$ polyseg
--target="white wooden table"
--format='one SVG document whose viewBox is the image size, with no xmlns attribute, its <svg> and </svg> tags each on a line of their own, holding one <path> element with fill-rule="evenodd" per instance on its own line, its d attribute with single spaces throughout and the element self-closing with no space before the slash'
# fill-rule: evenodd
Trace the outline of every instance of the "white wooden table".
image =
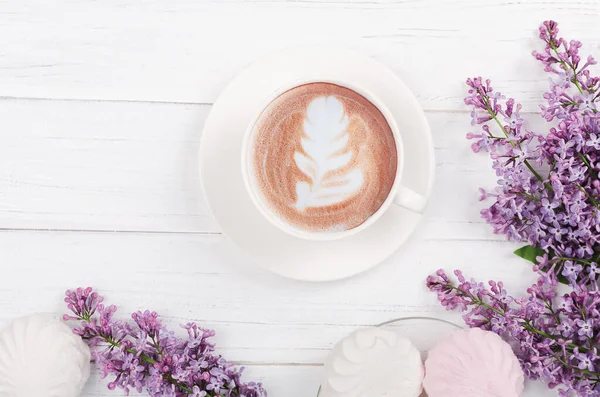
<svg viewBox="0 0 600 397">
<path fill-rule="evenodd" d="M 472 155 L 464 136 L 470 129 L 468 109 L 463 105 L 465 77 L 482 74 L 495 80 L 494 87 L 513 95 L 523 102 L 532 126 L 541 125 L 534 114 L 548 80 L 529 52 L 540 47 L 536 30 L 542 19 L 558 19 L 565 35 L 583 40 L 585 51 L 600 53 L 600 2 L 590 0 L 516 1 L 494 0 L 154 0 L 142 2 L 134 0 L 2 0 L 0 8 L 0 327 L 15 317 L 41 311 L 64 312 L 63 293 L 66 288 L 92 285 L 119 307 L 123 318 L 134 310 L 149 308 L 158 311 L 169 326 L 194 320 L 217 331 L 218 348 L 226 358 L 247 365 L 247 377 L 262 380 L 273 397 L 312 397 L 319 384 L 320 364 L 335 341 L 357 327 L 371 325 L 402 316 L 425 315 L 461 321 L 456 314 L 445 312 L 423 285 L 426 276 L 439 268 L 461 267 L 468 274 L 481 279 L 500 278 L 519 295 L 535 279 L 529 267 L 510 253 L 516 247 L 493 233 L 480 219 L 477 186 L 490 186 L 495 178 L 484 155 Z M 214 100 L 230 79 L 256 57 L 291 45 L 312 42 L 344 45 L 360 50 L 387 65 L 407 82 L 425 110 L 435 138 L 437 181 L 428 216 L 408 244 L 375 270 L 346 281 L 326 284 L 308 284 L 282 279 L 253 266 L 223 239 L 203 200 L 198 178 L 198 148 L 204 122 Z M 95 373 L 83 396 L 117 396 L 121 393 L 108 391 Z M 554 395 L 540 386 L 529 386 L 528 396 Z"/>
</svg>

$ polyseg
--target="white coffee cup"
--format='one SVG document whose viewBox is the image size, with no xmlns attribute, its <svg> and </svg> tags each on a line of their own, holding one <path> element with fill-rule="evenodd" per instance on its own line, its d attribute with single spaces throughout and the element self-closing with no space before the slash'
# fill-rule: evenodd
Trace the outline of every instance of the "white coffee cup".
<svg viewBox="0 0 600 397">
<path fill-rule="evenodd" d="M 243 176 L 247 191 L 256 207 L 265 218 L 276 227 L 285 232 L 296 237 L 316 241 L 329 241 L 339 239 L 356 234 L 368 228 L 381 218 L 392 205 L 398 206 L 417 213 L 423 213 L 427 205 L 427 198 L 402 184 L 402 176 L 405 171 L 404 166 L 404 153 L 401 134 L 393 116 L 386 106 L 374 95 L 367 90 L 350 82 L 316 78 L 316 79 L 298 81 L 294 83 L 281 88 L 265 99 L 261 107 L 256 110 L 256 115 L 248 126 L 244 138 L 241 156 Z M 262 194 L 254 181 L 252 162 L 252 141 L 254 127 L 264 109 L 276 98 L 285 92 L 296 87 L 313 83 L 328 83 L 347 88 L 361 95 L 374 105 L 384 116 L 393 134 L 396 146 L 397 156 L 397 164 L 394 182 L 387 197 L 379 209 L 361 224 L 348 230 L 331 232 L 311 232 L 297 228 L 284 221 L 276 214 L 270 208 L 264 201 Z"/>
</svg>

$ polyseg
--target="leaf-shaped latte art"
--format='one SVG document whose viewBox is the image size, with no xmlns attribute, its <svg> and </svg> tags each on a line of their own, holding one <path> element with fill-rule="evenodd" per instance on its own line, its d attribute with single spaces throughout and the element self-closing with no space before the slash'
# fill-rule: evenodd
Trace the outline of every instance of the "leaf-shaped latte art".
<svg viewBox="0 0 600 397">
<path fill-rule="evenodd" d="M 297 166 L 304 174 L 310 178 L 311 182 L 297 182 L 296 187 L 297 200 L 295 205 L 297 209 L 302 210 L 308 207 L 321 207 L 336 204 L 357 193 L 363 184 L 364 178 L 361 169 L 352 169 L 341 175 L 335 174 L 351 162 L 353 154 L 352 150 L 343 150 L 348 146 L 349 137 L 347 130 L 349 122 L 342 103 L 334 96 L 321 96 L 310 102 L 307 108 L 307 114 L 303 125 L 305 136 L 301 139 L 302 152 L 294 152 L 294 159 Z"/>
<path fill-rule="evenodd" d="M 423 366 L 420 353 L 410 341 L 393 332 L 378 328 L 364 328 L 356 331 L 340 341 L 335 347 L 325 363 L 324 377 L 320 396 L 325 397 L 418 397 L 422 390 Z"/>
<path fill-rule="evenodd" d="M 9 326 L 0 332 L 0 397 L 76 397 L 81 392 L 90 372 L 90 352 L 79 336 L 73 334 L 72 330 L 61 321 L 50 315 L 37 315 L 14 320 Z"/>
<path fill-rule="evenodd" d="M 524 387 L 524 375 L 519 363 L 510 346 L 495 333 L 475 328 L 457 332 L 431 350 L 425 363 L 426 371 L 424 382 L 424 387 L 429 397 L 521 397 Z"/>
</svg>

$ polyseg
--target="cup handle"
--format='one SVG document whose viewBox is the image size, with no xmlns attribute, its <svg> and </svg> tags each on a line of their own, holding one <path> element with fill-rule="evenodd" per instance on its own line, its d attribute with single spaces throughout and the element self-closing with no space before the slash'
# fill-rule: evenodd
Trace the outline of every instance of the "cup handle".
<svg viewBox="0 0 600 397">
<path fill-rule="evenodd" d="M 394 199 L 394 203 L 399 206 L 407 209 L 414 212 L 419 213 L 423 213 L 426 207 L 428 202 L 427 198 L 416 192 L 402 185 L 400 185 Z"/>
</svg>

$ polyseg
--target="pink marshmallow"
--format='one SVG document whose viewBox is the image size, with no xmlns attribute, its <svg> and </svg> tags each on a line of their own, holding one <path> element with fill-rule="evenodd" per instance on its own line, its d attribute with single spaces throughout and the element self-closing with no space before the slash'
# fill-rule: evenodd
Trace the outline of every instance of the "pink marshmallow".
<svg viewBox="0 0 600 397">
<path fill-rule="evenodd" d="M 493 332 L 474 328 L 456 332 L 448 338 L 440 342 L 431 350 L 425 363 L 424 389 L 429 397 L 521 397 L 524 387 L 524 375 L 517 358 L 509 345 Z"/>
</svg>

